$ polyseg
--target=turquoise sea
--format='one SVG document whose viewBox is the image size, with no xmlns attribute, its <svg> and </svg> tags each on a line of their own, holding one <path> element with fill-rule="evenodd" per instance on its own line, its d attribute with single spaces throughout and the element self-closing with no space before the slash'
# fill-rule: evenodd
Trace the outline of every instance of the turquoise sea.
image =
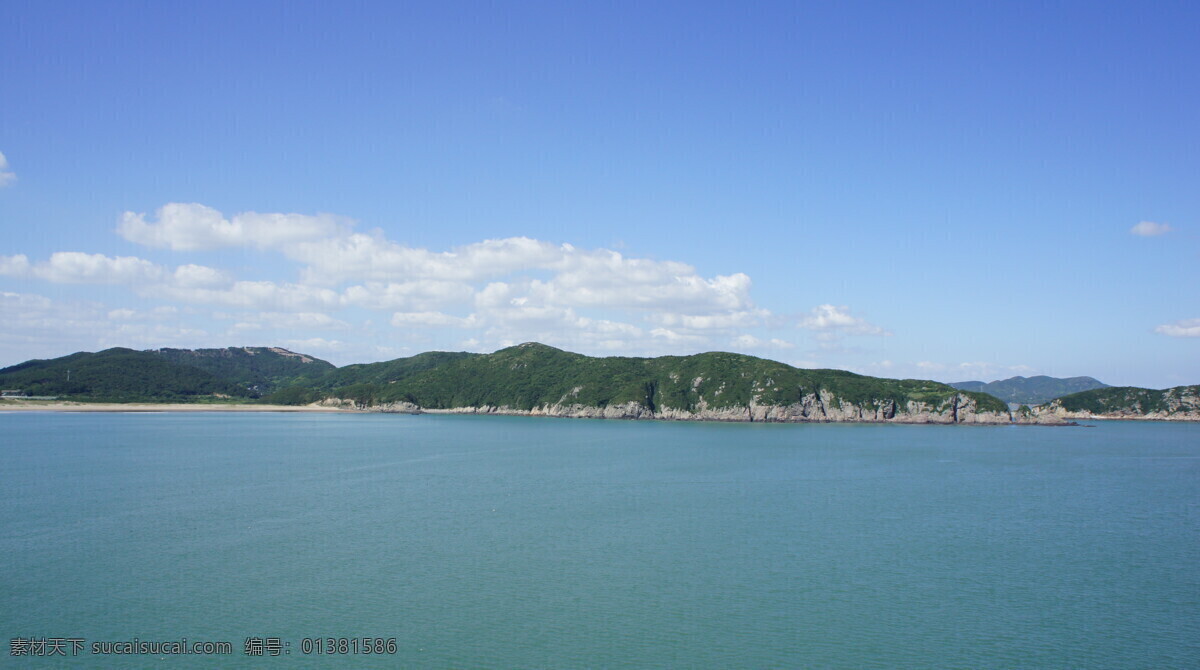
<svg viewBox="0 0 1200 670">
<path fill-rule="evenodd" d="M 10 649 L 14 639 L 75 638 L 87 645 L 76 657 L 0 656 L 8 667 L 800 668 L 1179 668 L 1200 666 L 1200 425 L 1103 422 L 1090 428 L 715 424 L 450 416 L 195 413 L 131 414 L 7 413 L 0 416 L 0 630 Z M 94 641 L 230 641 L 229 656 L 107 656 L 89 653 Z M 305 638 L 395 638 L 395 654 L 304 654 Z M 280 642 L 280 656 L 246 656 L 246 638 Z"/>
</svg>

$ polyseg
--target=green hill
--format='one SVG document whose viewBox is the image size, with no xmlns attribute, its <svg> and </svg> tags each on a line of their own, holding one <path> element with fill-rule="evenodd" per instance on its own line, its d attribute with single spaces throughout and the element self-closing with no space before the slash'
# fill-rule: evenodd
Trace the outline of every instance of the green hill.
<svg viewBox="0 0 1200 670">
<path fill-rule="evenodd" d="M 366 364 L 351 364 L 326 374 L 316 381 L 316 386 L 320 388 L 334 388 L 351 384 L 367 383 L 382 384 L 392 383 L 409 377 L 414 374 L 465 358 L 477 357 L 481 355 L 464 352 L 425 352 L 414 356 L 390 361 Z"/>
<path fill-rule="evenodd" d="M 600 408 L 636 403 L 654 413 L 669 410 L 695 411 L 700 408 L 745 408 L 754 405 L 794 405 L 826 392 L 835 410 L 846 404 L 862 407 L 905 406 L 909 401 L 922 402 L 937 409 L 946 406 L 961 392 L 947 385 L 929 381 L 879 379 L 843 371 L 798 369 L 778 362 L 732 353 L 715 352 L 679 357 L 638 358 L 618 357 L 594 358 L 535 343 L 527 343 L 485 355 L 466 355 L 438 360 L 440 364 L 385 383 L 370 373 L 378 369 L 365 365 L 357 376 L 344 367 L 336 373 L 341 386 L 333 385 L 323 394 L 353 400 L 362 405 L 409 403 L 427 409 L 502 407 L 527 411 L 546 406 L 566 404 Z M 982 410 L 1008 413 L 1004 403 L 986 394 L 966 393 Z"/>
<path fill-rule="evenodd" d="M 530 342 L 488 354 L 430 352 L 392 361 L 337 368 L 327 362 L 278 348 L 172 349 L 141 351 L 118 349 L 27 362 L 0 371 L 0 386 L 34 395 L 54 395 L 70 399 L 120 401 L 185 401 L 220 395 L 249 400 L 268 390 L 263 403 L 304 404 L 329 398 L 351 402 L 360 407 L 536 412 L 576 416 L 707 418 L 738 420 L 834 421 L 887 420 L 954 422 L 973 421 L 983 412 L 985 422 L 1007 421 L 1007 405 L 988 394 L 963 391 L 933 381 L 880 379 L 838 370 L 799 369 L 775 361 L 725 352 L 651 358 L 617 357 L 594 358 Z"/>
<path fill-rule="evenodd" d="M 989 382 L 973 381 L 955 382 L 948 385 L 963 390 L 986 393 L 1012 404 L 1036 405 L 1045 403 L 1056 398 L 1070 394 L 1100 388 L 1107 388 L 1107 385 L 1091 377 L 1056 378 L 1047 376 L 1038 376 L 1028 377 L 1016 376 L 1008 379 Z"/>
<path fill-rule="evenodd" d="M 279 404 L 307 404 L 334 395 L 335 388 L 338 397 L 354 400 L 362 404 L 370 404 L 378 397 L 380 389 L 418 373 L 462 359 L 480 355 L 463 352 L 426 352 L 414 356 L 390 361 L 366 364 L 353 364 L 331 370 L 311 381 L 299 380 L 263 398 L 263 402 Z"/>
<path fill-rule="evenodd" d="M 337 368 L 326 361 L 278 347 L 230 347 L 221 349 L 175 349 L 167 348 L 149 351 L 167 361 L 200 369 L 249 391 L 251 395 L 267 395 L 282 387 L 293 385 L 311 385 Z"/>
<path fill-rule="evenodd" d="M 6 389 L 18 389 L 35 396 L 56 396 L 68 399 L 127 402 L 134 401 L 185 401 L 216 394 L 245 398 L 251 394 L 245 388 L 198 368 L 173 362 L 153 352 L 139 351 L 123 348 L 114 348 L 95 353 L 81 352 L 50 360 L 32 360 L 0 370 L 0 386 Z"/>
<path fill-rule="evenodd" d="M 1185 414 L 1200 414 L 1200 384 L 1157 390 L 1134 387 L 1109 387 L 1072 394 L 1057 399 L 1051 403 L 1069 412 L 1086 412 L 1097 415 L 1124 415 L 1135 417 L 1154 414 L 1164 416 L 1181 416 Z"/>
</svg>

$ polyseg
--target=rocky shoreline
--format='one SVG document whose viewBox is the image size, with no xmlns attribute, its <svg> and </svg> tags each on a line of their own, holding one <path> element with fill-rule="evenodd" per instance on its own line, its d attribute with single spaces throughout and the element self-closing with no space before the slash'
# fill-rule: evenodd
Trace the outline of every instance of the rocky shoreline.
<svg viewBox="0 0 1200 670">
<path fill-rule="evenodd" d="M 307 405 L 277 405 L 242 403 L 214 403 L 210 404 L 192 403 L 131 403 L 56 401 L 24 401 L 17 399 L 7 399 L 0 403 L 0 412 L 104 412 L 127 413 L 186 412 L 336 412 L 345 410 L 335 406 Z"/>
<path fill-rule="evenodd" d="M 1090 420 L 1182 421 L 1200 421 L 1200 395 L 1194 387 L 1177 387 L 1162 391 L 1158 397 L 1144 397 L 1146 392 L 1138 389 L 1131 390 L 1144 396 L 1124 401 L 1122 408 L 1098 413 L 1092 409 L 1069 409 L 1061 398 L 1045 404 L 1019 410 L 1014 416 L 1033 422 L 1051 421 Z"/>
<path fill-rule="evenodd" d="M 349 400 L 329 399 L 322 401 L 321 405 L 372 412 L 421 414 L 470 414 L 644 420 L 791 423 L 836 423 L 1006 425 L 1021 423 L 1048 425 L 1071 425 L 1071 421 L 1048 416 L 1026 421 L 1015 421 L 1011 412 L 980 411 L 975 400 L 964 394 L 953 396 L 948 403 L 938 407 L 911 401 L 901 406 L 890 400 L 866 406 L 840 401 L 823 391 L 818 394 L 809 394 L 801 402 L 788 405 L 754 405 L 736 407 L 711 407 L 702 399 L 693 410 L 674 408 L 649 408 L 637 402 L 599 407 L 563 402 L 526 409 L 492 405 L 445 408 L 426 408 L 406 402 L 361 406 Z"/>
<path fill-rule="evenodd" d="M 1129 420 L 1143 421 L 1200 422 L 1200 410 L 1149 413 L 1119 412 L 1103 414 L 1066 410 L 1054 403 L 1011 412 L 978 411 L 973 400 L 963 395 L 952 398 L 948 406 L 935 409 L 924 403 L 909 403 L 900 407 L 888 402 L 866 408 L 844 402 L 837 404 L 824 394 L 792 405 L 759 405 L 713 408 L 702 401 L 693 411 L 670 408 L 650 409 L 636 402 L 600 407 L 561 403 L 526 409 L 499 406 L 428 408 L 405 402 L 363 406 L 350 400 L 333 398 L 306 405 L 146 403 L 89 403 L 65 401 L 0 402 L 0 411 L 107 412 L 336 412 L 485 415 L 501 415 L 567 418 L 683 421 L 791 423 L 846 423 L 962 425 L 1028 425 L 1073 426 L 1082 421 Z"/>
<path fill-rule="evenodd" d="M 1141 421 L 1158 422 L 1200 422 L 1200 412 L 1153 412 L 1145 414 L 1130 412 L 1116 412 L 1100 414 L 1083 411 L 1070 411 L 1060 408 L 1039 406 L 1030 410 L 1033 414 L 1028 417 L 1021 417 L 1014 413 L 1014 423 L 1054 425 L 1064 422 L 1071 422 L 1101 420 Z"/>
</svg>

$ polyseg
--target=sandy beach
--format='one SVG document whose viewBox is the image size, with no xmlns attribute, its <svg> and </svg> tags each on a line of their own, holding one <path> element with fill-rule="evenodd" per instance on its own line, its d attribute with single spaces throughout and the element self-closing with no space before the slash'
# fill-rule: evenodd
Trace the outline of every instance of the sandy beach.
<svg viewBox="0 0 1200 670">
<path fill-rule="evenodd" d="M 0 411 L 42 411 L 65 412 L 337 412 L 350 411 L 337 407 L 304 405 L 300 406 L 253 404 L 197 404 L 175 403 L 87 403 L 64 401 L 25 401 L 17 399 L 5 399 L 0 405 Z"/>
</svg>

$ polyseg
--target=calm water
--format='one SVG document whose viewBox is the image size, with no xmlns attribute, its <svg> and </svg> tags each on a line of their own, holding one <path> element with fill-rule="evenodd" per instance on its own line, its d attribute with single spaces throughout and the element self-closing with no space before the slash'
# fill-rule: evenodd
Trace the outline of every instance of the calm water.
<svg viewBox="0 0 1200 670">
<path fill-rule="evenodd" d="M 3 414 L 0 425 L 0 637 L 80 637 L 89 640 L 228 640 L 236 653 L 227 657 L 78 657 L 64 661 L 0 656 L 0 664 L 24 667 L 748 667 L 1197 667 L 1200 663 L 1200 425 L 1106 423 L 1090 428 L 699 424 L 480 417 L 283 414 Z M 316 657 L 300 653 L 303 637 L 396 637 L 395 656 Z M 275 636 L 291 644 L 286 659 L 244 657 L 244 639 Z"/>
</svg>

